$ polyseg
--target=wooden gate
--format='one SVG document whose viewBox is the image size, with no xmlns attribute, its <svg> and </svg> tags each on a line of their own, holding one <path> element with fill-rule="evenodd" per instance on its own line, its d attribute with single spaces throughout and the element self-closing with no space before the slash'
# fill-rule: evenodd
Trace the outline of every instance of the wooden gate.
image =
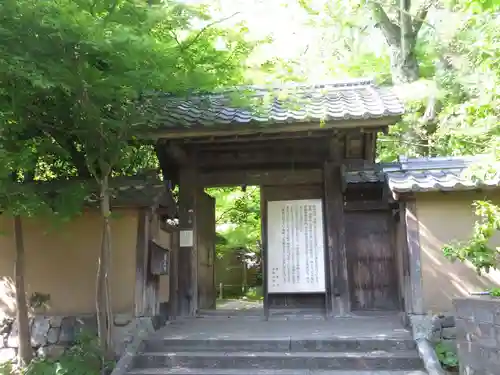
<svg viewBox="0 0 500 375">
<path fill-rule="evenodd" d="M 391 237 L 390 223 L 392 218 L 389 211 L 345 212 L 346 240 L 346 246 L 351 302 L 351 310 L 399 310 L 399 303 L 395 250 Z"/>
</svg>

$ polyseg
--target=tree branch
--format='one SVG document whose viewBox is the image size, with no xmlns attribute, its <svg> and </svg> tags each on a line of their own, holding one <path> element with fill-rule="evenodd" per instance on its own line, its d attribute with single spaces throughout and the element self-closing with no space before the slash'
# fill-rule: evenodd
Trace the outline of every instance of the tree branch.
<svg viewBox="0 0 500 375">
<path fill-rule="evenodd" d="M 380 28 L 384 35 L 389 45 L 399 45 L 401 40 L 401 30 L 399 26 L 394 23 L 390 20 L 382 6 L 378 2 L 371 1 L 368 3 L 372 11 L 373 18 L 375 18 L 376 26 Z"/>
<path fill-rule="evenodd" d="M 413 33 L 417 36 L 428 14 L 428 12 L 431 7 L 434 3 L 432 0 L 425 0 L 421 5 L 418 10 L 413 22 Z"/>
<path fill-rule="evenodd" d="M 208 24 L 200 30 L 197 34 L 190 42 L 183 46 L 182 45 L 182 50 L 184 51 L 188 49 L 198 41 L 205 31 L 214 26 L 232 18 L 241 12 L 236 12 L 231 15 L 212 22 Z"/>
<path fill-rule="evenodd" d="M 73 140 L 68 139 L 64 136 L 53 131 L 49 133 L 58 144 L 60 145 L 62 149 L 66 150 L 69 154 L 71 161 L 77 170 L 78 176 L 82 178 L 91 178 L 91 173 L 87 165 L 86 160 L 84 153 L 78 150 Z"/>
<path fill-rule="evenodd" d="M 400 10 L 399 8 L 400 25 L 401 35 L 400 33 L 401 41 L 401 49 L 402 55 L 406 62 L 406 58 L 412 53 L 413 47 L 415 44 L 416 38 L 413 32 L 412 20 L 409 12 L 411 8 L 411 0 L 400 0 Z"/>
</svg>

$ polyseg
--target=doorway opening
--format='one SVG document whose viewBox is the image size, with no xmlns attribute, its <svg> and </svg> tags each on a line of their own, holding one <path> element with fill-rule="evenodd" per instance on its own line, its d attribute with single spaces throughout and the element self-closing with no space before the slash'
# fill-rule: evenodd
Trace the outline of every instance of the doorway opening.
<svg viewBox="0 0 500 375">
<path fill-rule="evenodd" d="M 263 285 L 261 223 L 261 198 L 259 186 L 240 186 L 236 187 L 205 188 L 205 193 L 215 199 L 215 237 L 214 278 L 216 297 L 216 304 L 210 309 L 200 309 L 201 314 L 215 312 L 220 315 L 261 315 L 263 311 Z"/>
</svg>

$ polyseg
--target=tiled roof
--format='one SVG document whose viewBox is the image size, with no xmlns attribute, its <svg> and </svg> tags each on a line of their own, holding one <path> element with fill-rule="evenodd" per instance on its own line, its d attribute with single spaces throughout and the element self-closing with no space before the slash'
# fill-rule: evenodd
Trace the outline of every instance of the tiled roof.
<svg viewBox="0 0 500 375">
<path fill-rule="evenodd" d="M 117 207 L 145 207 L 152 206 L 166 191 L 164 183 L 158 178 L 151 173 L 147 173 L 139 175 L 133 176 L 114 177 L 109 180 L 109 188 L 112 206 Z M 85 195 L 84 199 L 87 205 L 93 206 L 99 203 L 99 192 L 95 180 L 68 179 L 70 180 L 57 180 L 37 182 L 26 185 L 27 191 L 33 191 L 39 194 L 48 194 L 52 196 L 59 193 L 70 190 L 81 189 L 83 194 Z"/>
<path fill-rule="evenodd" d="M 159 121 L 164 127 L 179 127 L 231 125 L 300 123 L 314 121 L 322 121 L 329 122 L 342 120 L 373 119 L 401 116 L 405 111 L 402 103 L 393 92 L 391 88 L 375 86 L 371 80 L 363 79 L 354 80 L 318 85 L 293 85 L 270 89 L 254 87 L 239 88 L 218 94 L 210 94 L 191 96 L 187 98 L 167 97 Z M 238 100 L 246 102 L 246 107 L 236 105 Z"/>
<path fill-rule="evenodd" d="M 484 188 L 500 187 L 500 175 L 490 176 L 485 180 L 474 178 L 470 168 L 479 162 L 485 160 L 485 156 L 481 156 L 457 157 L 409 158 L 401 157 L 398 163 L 380 164 L 363 169 L 349 170 L 344 172 L 345 180 L 347 184 L 379 182 L 386 181 L 390 190 L 397 193 L 472 190 Z"/>
<path fill-rule="evenodd" d="M 385 182 L 385 170 L 392 168 L 399 168 L 400 164 L 398 163 L 379 163 L 375 164 L 368 165 L 363 168 L 353 168 L 355 169 L 346 168 L 343 173 L 346 184 L 366 183 L 370 183 Z"/>
<path fill-rule="evenodd" d="M 446 191 L 455 191 L 472 190 L 484 188 L 491 188 L 500 186 L 500 176 L 496 175 L 495 177 L 484 180 L 474 178 L 470 172 L 470 167 L 484 159 L 484 156 L 477 156 L 473 157 L 438 157 L 434 158 L 400 159 L 400 170 L 386 170 L 385 172 L 388 185 L 391 190 L 398 193 L 417 192 Z"/>
</svg>

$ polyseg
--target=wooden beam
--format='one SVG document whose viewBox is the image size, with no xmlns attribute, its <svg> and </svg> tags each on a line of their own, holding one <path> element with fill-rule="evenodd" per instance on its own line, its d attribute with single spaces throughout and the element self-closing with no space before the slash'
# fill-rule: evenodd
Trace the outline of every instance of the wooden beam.
<svg viewBox="0 0 500 375">
<path fill-rule="evenodd" d="M 348 281 L 347 262 L 345 239 L 344 209 L 341 181 L 341 167 L 326 161 L 324 168 L 324 190 L 326 235 L 327 249 L 329 257 L 328 267 L 330 282 L 332 315 L 337 316 L 345 316 L 351 311 Z"/>
<path fill-rule="evenodd" d="M 187 139 L 183 141 L 186 144 L 192 145 L 193 144 L 213 144 L 214 142 L 226 144 L 239 144 L 247 142 L 272 141 L 281 140 L 297 140 L 312 139 L 334 137 L 340 134 L 338 130 L 311 130 L 307 131 L 302 131 L 291 133 L 265 134 L 267 133 L 249 134 L 241 136 L 236 135 L 224 137 L 213 137 L 203 138 Z"/>
<path fill-rule="evenodd" d="M 184 143 L 178 142 L 174 143 L 183 147 L 187 150 L 191 151 L 195 150 L 201 152 L 213 151 L 217 152 L 224 151 L 255 151 L 257 150 L 279 148 L 283 149 L 287 148 L 302 149 L 309 147 L 321 147 L 327 149 L 330 142 L 334 137 L 326 136 L 319 138 L 307 138 L 283 139 L 278 141 L 271 139 L 267 139 L 251 140 L 243 142 L 233 143 L 229 143 L 221 142 L 217 139 L 209 143 Z"/>
<path fill-rule="evenodd" d="M 411 309 L 410 313 L 415 314 L 424 314 L 423 296 L 422 273 L 420 236 L 416 200 L 406 202 L 405 217 L 406 235 L 408 254 L 408 264 L 411 293 Z"/>
<path fill-rule="evenodd" d="M 309 150 L 285 150 L 278 149 L 274 150 L 266 150 L 249 153 L 233 152 L 235 153 L 226 152 L 215 154 L 201 153 L 198 158 L 197 164 L 199 168 L 226 169 L 230 167 L 237 168 L 248 168 L 249 166 L 266 165 L 291 165 L 307 163 L 314 163 L 320 166 L 327 156 L 327 151 L 323 154 Z"/>
<path fill-rule="evenodd" d="M 208 137 L 213 137 L 255 135 L 281 134 L 285 132 L 290 133 L 295 132 L 315 130 L 320 127 L 320 120 L 316 122 L 292 123 L 281 123 L 271 124 L 265 128 L 262 124 L 253 123 L 245 124 L 236 124 L 232 123 L 224 125 L 215 125 L 211 127 L 204 126 L 200 124 L 193 123 L 191 127 L 177 126 L 171 127 L 144 134 L 140 137 L 144 139 L 157 139 L 161 138 L 172 139 L 182 139 Z M 390 125 L 394 124 L 400 120 L 401 116 L 391 116 L 386 118 L 362 120 L 331 121 L 324 124 L 322 129 L 327 130 L 335 130 L 344 131 L 354 129 L 363 129 L 364 132 L 370 131 L 382 131 Z"/>
<path fill-rule="evenodd" d="M 367 200 L 361 201 L 350 201 L 344 202 L 344 211 L 389 211 L 390 209 L 389 203 L 387 201 Z"/>
<path fill-rule="evenodd" d="M 231 186 L 244 185 L 252 186 L 259 185 L 286 185 L 290 184 L 295 185 L 321 183 L 323 179 L 322 169 L 288 169 L 265 170 L 260 169 L 258 170 L 244 170 L 222 171 L 201 172 L 199 176 L 198 184 L 203 187 Z"/>
</svg>

